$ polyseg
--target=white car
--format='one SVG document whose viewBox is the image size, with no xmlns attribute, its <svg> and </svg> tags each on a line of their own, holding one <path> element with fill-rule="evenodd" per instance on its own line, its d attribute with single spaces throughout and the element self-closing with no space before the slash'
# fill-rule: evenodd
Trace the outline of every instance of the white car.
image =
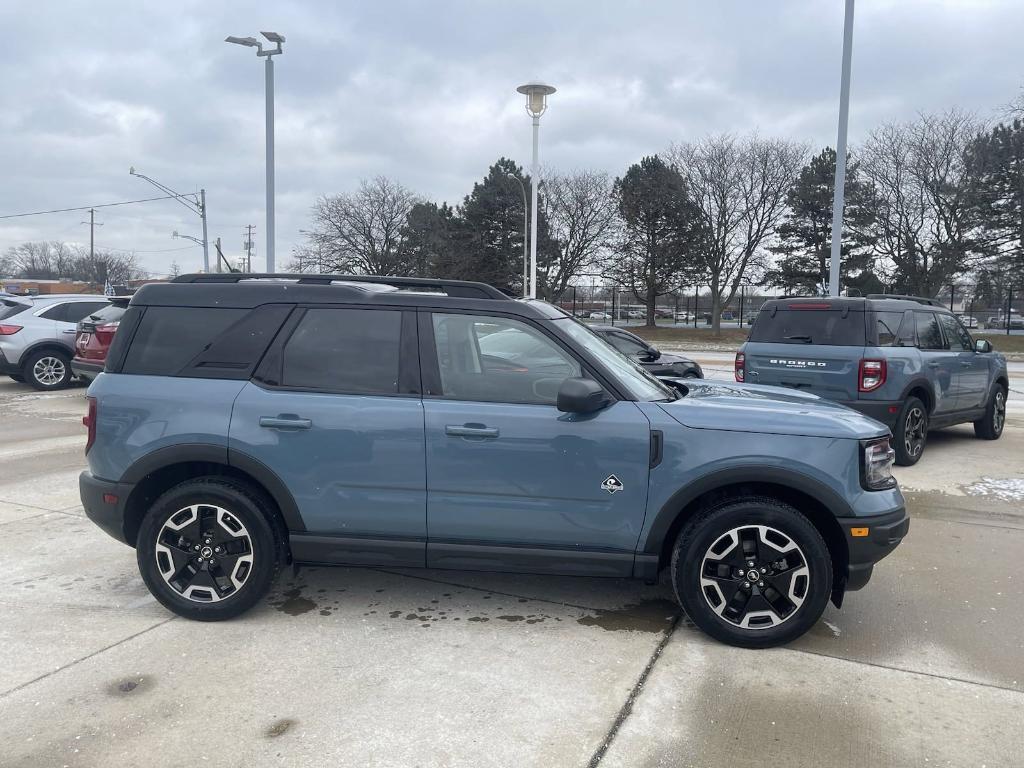
<svg viewBox="0 0 1024 768">
<path fill-rule="evenodd" d="M 611 315 L 605 312 L 596 311 L 589 314 L 589 319 L 602 320 L 607 320 L 611 319 Z"/>
<path fill-rule="evenodd" d="M 969 329 L 977 329 L 979 324 L 977 319 L 971 316 L 961 315 L 959 318 L 965 327 Z"/>
</svg>

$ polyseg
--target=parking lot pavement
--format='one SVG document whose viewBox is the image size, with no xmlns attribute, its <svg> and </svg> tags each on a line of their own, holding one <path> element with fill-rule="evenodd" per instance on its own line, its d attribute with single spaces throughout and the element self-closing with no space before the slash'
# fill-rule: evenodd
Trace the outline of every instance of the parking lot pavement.
<svg viewBox="0 0 1024 768">
<path fill-rule="evenodd" d="M 667 587 L 615 580 L 375 569 L 303 569 L 284 573 L 267 601 L 243 618 L 217 625 L 173 619 L 146 593 L 131 552 L 85 520 L 77 501 L 76 475 L 83 465 L 83 389 L 43 396 L 3 380 L 0 390 L 4 427 L 0 456 L 0 576 L 7 588 L 0 598 L 0 766 L 358 765 L 399 766 L 865 766 L 1021 764 L 1019 745 L 1024 722 L 1024 581 L 1015 565 L 1024 546 L 1024 501 L 1014 497 L 1015 480 L 1024 478 L 1024 408 L 1011 399 L 1006 433 L 1000 442 L 976 441 L 967 427 L 937 432 L 919 466 L 899 470 L 913 519 L 907 541 L 877 567 L 873 581 L 789 648 L 748 652 L 713 643 L 679 617 Z"/>
</svg>

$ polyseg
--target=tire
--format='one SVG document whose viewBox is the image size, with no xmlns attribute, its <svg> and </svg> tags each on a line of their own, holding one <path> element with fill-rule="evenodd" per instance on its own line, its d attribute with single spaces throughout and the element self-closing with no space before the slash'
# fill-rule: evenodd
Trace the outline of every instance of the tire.
<svg viewBox="0 0 1024 768">
<path fill-rule="evenodd" d="M 976 438 L 988 440 L 996 440 L 1001 436 L 1005 423 L 1007 389 L 996 383 L 992 388 L 983 417 L 973 423 Z"/>
<path fill-rule="evenodd" d="M 894 430 L 894 439 L 895 463 L 900 466 L 911 466 L 917 463 L 923 454 L 927 438 L 929 417 L 927 407 L 918 397 L 910 396 L 904 403 L 897 418 Z"/>
<path fill-rule="evenodd" d="M 695 372 L 691 370 L 685 373 L 682 378 L 687 379 L 697 379 L 701 377 Z"/>
<path fill-rule="evenodd" d="M 24 383 L 25 379 L 23 375 L 17 374 L 10 374 L 9 377 L 12 380 L 19 383 Z"/>
<path fill-rule="evenodd" d="M 72 376 L 70 365 L 70 357 L 66 352 L 55 350 L 40 350 L 29 355 L 22 367 L 22 375 L 25 381 L 36 390 L 45 391 L 52 391 L 66 388 L 70 383 Z"/>
<path fill-rule="evenodd" d="M 136 545 L 138 566 L 142 577 L 153 596 L 170 611 L 193 620 L 214 621 L 232 618 L 246 611 L 265 596 L 279 572 L 284 559 L 282 542 L 267 499 L 244 483 L 222 477 L 205 477 L 183 482 L 161 495 L 143 518 Z M 217 547 L 227 547 L 226 554 Z"/>
<path fill-rule="evenodd" d="M 791 642 L 802 635 L 820 619 L 832 591 L 833 572 L 830 552 L 816 527 L 794 507 L 772 498 L 752 496 L 726 501 L 700 514 L 685 526 L 676 542 L 671 565 L 671 578 L 679 604 L 694 623 L 707 634 L 723 643 L 746 648 L 767 648 Z M 760 575 L 756 583 L 749 576 L 750 562 Z M 720 570 L 724 566 L 729 572 L 727 579 Z M 753 545 L 753 554 L 749 556 L 747 545 Z"/>
</svg>

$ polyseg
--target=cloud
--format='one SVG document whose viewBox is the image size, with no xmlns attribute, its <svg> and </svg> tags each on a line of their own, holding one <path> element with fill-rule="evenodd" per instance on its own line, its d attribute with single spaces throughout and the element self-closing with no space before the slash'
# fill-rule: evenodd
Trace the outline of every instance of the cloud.
<svg viewBox="0 0 1024 768">
<path fill-rule="evenodd" d="M 208 191 L 211 237 L 222 236 L 227 254 L 240 254 L 244 225 L 255 224 L 259 259 L 264 251 L 263 59 L 222 39 L 270 29 L 286 34 L 285 54 L 277 59 L 277 263 L 286 263 L 317 195 L 349 191 L 363 178 L 385 173 L 427 197 L 458 203 L 499 155 L 528 163 L 531 131 L 516 85 L 532 78 L 546 79 L 559 87 L 542 122 L 542 162 L 550 168 L 596 167 L 618 174 L 641 156 L 708 132 L 757 130 L 823 145 L 834 141 L 842 22 L 841 3 L 799 1 L 518 2 L 276 2 L 76 3 L 69 1 L 33 7 L 12 3 L 3 5 L 5 97 L 0 117 L 0 214 L 148 197 L 157 192 L 127 174 L 131 164 L 181 192 Z M 850 137 L 855 143 L 879 122 L 959 105 L 987 117 L 1019 92 L 1022 76 L 1015 60 L 1024 25 L 1018 2 L 860 0 L 857 7 Z M 201 251 L 169 236 L 172 230 L 198 235 L 200 222 L 171 200 L 98 212 L 97 245 L 136 250 L 147 269 L 164 273 L 173 258 L 189 270 L 201 265 Z M 0 250 L 27 239 L 89 240 L 81 212 L 0 222 Z"/>
</svg>

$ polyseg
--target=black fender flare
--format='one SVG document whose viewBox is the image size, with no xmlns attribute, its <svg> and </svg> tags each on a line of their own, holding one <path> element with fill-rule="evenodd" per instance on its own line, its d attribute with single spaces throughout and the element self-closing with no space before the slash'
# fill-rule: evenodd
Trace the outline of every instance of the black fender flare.
<svg viewBox="0 0 1024 768">
<path fill-rule="evenodd" d="M 666 537 L 682 511 L 697 498 L 709 492 L 732 486 L 756 483 L 767 483 L 788 488 L 802 493 L 818 502 L 836 517 L 853 517 L 854 513 L 850 505 L 842 496 L 822 482 L 799 471 L 774 467 L 742 466 L 716 470 L 692 482 L 676 491 L 658 511 L 649 528 L 646 538 L 638 548 L 640 552 L 653 555 L 660 554 Z"/>
<path fill-rule="evenodd" d="M 277 505 L 289 531 L 306 531 L 305 525 L 292 494 L 279 476 L 262 462 L 240 451 L 230 449 L 226 446 L 207 443 L 185 443 L 158 449 L 144 455 L 131 464 L 122 477 L 121 483 L 135 485 L 148 476 L 166 467 L 187 462 L 208 462 L 232 467 L 250 476 L 263 487 Z"/>
<path fill-rule="evenodd" d="M 909 382 L 903 389 L 898 400 L 902 403 L 905 402 L 911 391 L 915 389 L 923 389 L 927 394 L 928 401 L 925 404 L 928 408 L 930 412 L 934 410 L 935 404 L 934 385 L 926 379 L 922 377 L 918 377 Z"/>
</svg>

